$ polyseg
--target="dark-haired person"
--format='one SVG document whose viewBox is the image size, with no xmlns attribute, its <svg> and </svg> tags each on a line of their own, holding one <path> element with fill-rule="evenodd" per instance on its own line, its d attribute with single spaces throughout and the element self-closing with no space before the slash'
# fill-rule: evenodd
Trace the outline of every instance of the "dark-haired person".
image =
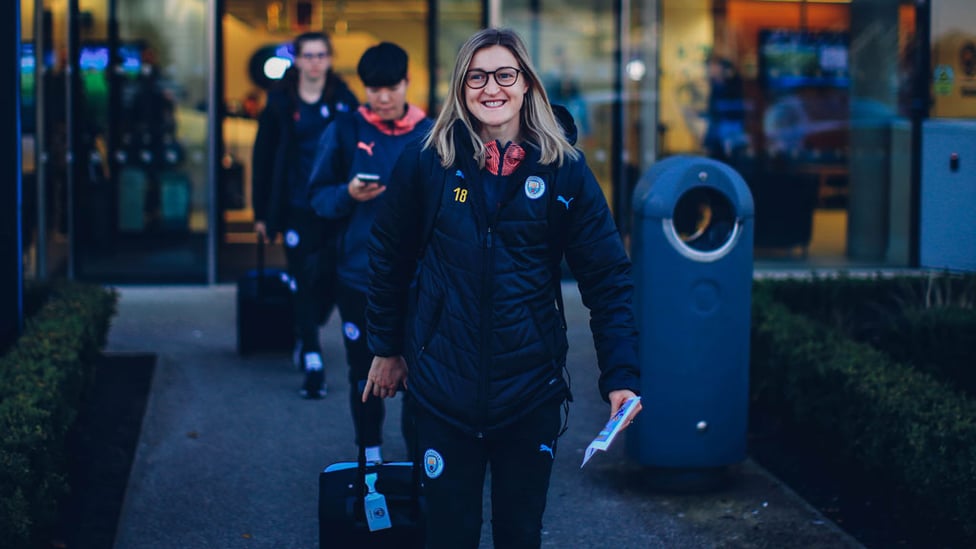
<svg viewBox="0 0 976 549">
<path fill-rule="evenodd" d="M 328 36 L 318 31 L 298 35 L 293 42 L 294 63 L 285 76 L 269 93 L 265 107 L 259 117 L 252 159 L 252 191 L 256 233 L 267 242 L 273 242 L 278 234 L 282 234 L 288 270 L 294 284 L 296 346 L 293 359 L 306 375 L 300 391 L 303 397 L 312 399 L 321 398 L 325 393 L 324 367 L 318 333 L 320 324 L 326 320 L 334 305 L 334 224 L 317 216 L 307 200 L 307 183 L 322 135 L 336 117 L 354 110 L 359 103 L 344 81 L 332 69 L 332 44 Z"/>
<path fill-rule="evenodd" d="M 712 53 L 706 58 L 706 64 L 709 87 L 706 115 L 707 126 L 703 140 L 703 146 L 707 155 L 712 158 L 725 162 L 732 162 L 737 155 L 749 145 L 749 139 L 745 129 L 745 118 L 746 112 L 742 78 L 731 61 Z"/>
<path fill-rule="evenodd" d="M 491 518 L 494 546 L 501 548 L 539 548 L 543 513 L 569 388 L 563 374 L 568 346 L 563 313 L 559 310 L 560 264 L 564 253 L 590 315 L 600 371 L 599 389 L 613 414 L 640 390 L 636 326 L 632 308 L 631 265 L 598 182 L 560 124 L 522 40 L 512 30 L 490 29 L 475 33 L 459 50 L 448 97 L 427 140 L 403 152 L 394 170 L 391 189 L 373 227 L 369 244 L 371 274 L 367 313 L 370 349 L 375 353 L 365 392 L 388 398 L 408 380 L 426 497 L 428 549 L 471 549 L 479 546 L 482 520 L 482 493 L 488 467 L 491 471 Z M 405 300 L 410 284 L 416 284 L 416 302 Z M 556 215 L 550 208 L 566 208 Z"/>
<path fill-rule="evenodd" d="M 351 409 L 356 426 L 356 442 L 366 447 L 367 461 L 381 462 L 382 424 L 385 410 L 382 399 L 361 400 L 360 384 L 365 382 L 372 359 L 366 340 L 365 310 L 368 279 L 367 241 L 369 232 L 388 187 L 396 184 L 390 177 L 393 166 L 406 145 L 425 136 L 432 123 L 421 108 L 407 103 L 408 75 L 408 55 L 400 46 L 384 42 L 367 49 L 357 65 L 358 75 L 365 87 L 367 102 L 352 115 L 338 121 L 326 131 L 310 182 L 310 202 L 318 214 L 330 220 L 341 220 L 343 227 L 338 246 L 337 291 L 349 372 Z"/>
</svg>

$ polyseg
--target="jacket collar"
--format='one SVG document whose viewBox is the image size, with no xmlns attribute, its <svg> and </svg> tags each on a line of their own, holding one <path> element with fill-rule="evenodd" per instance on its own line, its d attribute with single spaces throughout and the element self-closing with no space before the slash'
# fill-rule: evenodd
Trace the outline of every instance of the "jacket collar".
<svg viewBox="0 0 976 549">
<path fill-rule="evenodd" d="M 466 127 L 461 120 L 456 120 L 452 128 L 456 150 L 455 161 L 456 165 L 461 168 L 464 173 L 476 173 L 480 170 L 474 160 L 474 152 L 470 137 Z M 513 171 L 522 172 L 524 168 L 530 167 L 534 173 L 554 171 L 555 166 L 544 166 L 539 164 L 540 152 L 537 145 L 529 141 L 517 144 L 524 152 L 524 158 Z"/>
<path fill-rule="evenodd" d="M 502 146 L 497 140 L 493 140 L 485 144 L 486 150 L 486 154 L 485 165 L 488 172 L 495 175 L 507 176 L 512 174 L 519 166 L 524 159 L 526 155 L 524 148 L 518 144 L 510 142 Z"/>
<path fill-rule="evenodd" d="M 410 132 L 422 121 L 427 117 L 424 111 L 417 106 L 408 104 L 404 116 L 398 119 L 391 121 L 386 121 L 379 118 L 366 104 L 359 107 L 358 111 L 366 121 L 375 127 L 381 132 L 387 135 L 394 136 L 403 135 Z"/>
</svg>

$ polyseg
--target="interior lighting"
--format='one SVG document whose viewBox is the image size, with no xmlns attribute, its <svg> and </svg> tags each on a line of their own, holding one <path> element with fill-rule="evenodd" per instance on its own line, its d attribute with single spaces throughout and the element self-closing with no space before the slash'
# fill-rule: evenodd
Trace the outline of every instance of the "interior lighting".
<svg viewBox="0 0 976 549">
<path fill-rule="evenodd" d="M 288 59 L 276 56 L 268 58 L 265 62 L 263 68 L 264 75 L 269 79 L 273 80 L 277 80 L 282 78 L 286 70 L 291 66 L 292 62 Z"/>
<path fill-rule="evenodd" d="M 630 60 L 626 65 L 626 72 L 629 78 L 634 81 L 640 81 L 645 76 L 647 71 L 645 63 L 638 59 Z"/>
</svg>

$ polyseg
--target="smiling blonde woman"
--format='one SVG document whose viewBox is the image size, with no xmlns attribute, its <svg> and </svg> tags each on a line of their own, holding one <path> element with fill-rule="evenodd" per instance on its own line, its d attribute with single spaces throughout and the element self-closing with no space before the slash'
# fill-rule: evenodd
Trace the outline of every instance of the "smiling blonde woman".
<svg viewBox="0 0 976 549">
<path fill-rule="evenodd" d="M 598 387 L 613 413 L 638 391 L 637 335 L 633 313 L 631 267 L 601 189 L 580 152 L 571 145 L 576 128 L 565 109 L 552 107 L 520 37 L 511 30 L 491 29 L 478 32 L 461 47 L 453 73 L 450 96 L 426 140 L 406 149 L 392 172 L 392 185 L 371 232 L 367 322 L 369 347 L 376 356 L 369 373 L 367 391 L 385 397 L 406 383 L 415 410 L 418 462 L 424 466 L 428 548 L 477 548 L 481 532 L 482 491 L 487 468 L 491 468 L 492 528 L 495 547 L 538 547 L 551 471 L 563 425 L 561 412 L 571 396 L 564 372 L 568 345 L 560 292 L 560 263 L 565 256 L 592 316 L 591 325 L 601 373 Z"/>
</svg>

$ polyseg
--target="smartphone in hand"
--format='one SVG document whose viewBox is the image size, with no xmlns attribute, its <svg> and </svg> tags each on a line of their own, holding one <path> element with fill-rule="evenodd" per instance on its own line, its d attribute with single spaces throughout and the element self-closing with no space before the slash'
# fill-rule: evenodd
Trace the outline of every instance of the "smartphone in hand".
<svg viewBox="0 0 976 549">
<path fill-rule="evenodd" d="M 379 184 L 380 180 L 379 175 L 375 174 L 363 173 L 356 174 L 356 178 L 363 182 L 367 186 L 371 184 Z"/>
</svg>

